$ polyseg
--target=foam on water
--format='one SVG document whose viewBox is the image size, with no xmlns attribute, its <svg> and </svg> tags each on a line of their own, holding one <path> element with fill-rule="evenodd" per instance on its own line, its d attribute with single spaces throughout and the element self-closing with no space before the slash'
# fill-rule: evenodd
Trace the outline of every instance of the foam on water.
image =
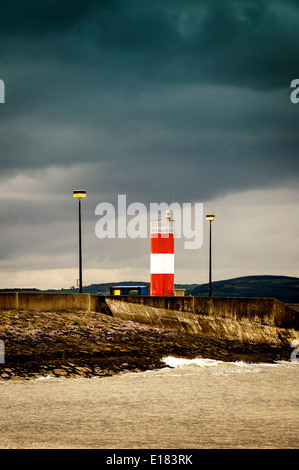
<svg viewBox="0 0 299 470">
<path fill-rule="evenodd" d="M 281 361 L 274 363 L 247 363 L 242 361 L 228 362 L 198 357 L 193 359 L 178 358 L 170 356 L 162 358 L 164 363 L 171 368 L 185 370 L 193 368 L 199 368 L 208 369 L 214 374 L 221 375 L 229 373 L 258 372 L 266 368 L 277 367 L 281 366 L 286 367 L 291 367 L 298 366 L 299 363 L 289 362 L 285 361 Z"/>
<path fill-rule="evenodd" d="M 48 375 L 44 376 L 40 376 L 36 377 L 36 380 L 46 380 L 55 378 L 55 376 L 51 375 Z"/>
<path fill-rule="evenodd" d="M 287 365 L 291 363 L 284 361 L 280 361 L 273 363 L 248 363 L 241 361 L 229 362 L 218 360 L 203 358 L 199 357 L 191 359 L 179 358 L 171 356 L 163 357 L 163 362 L 170 367 L 175 367 L 190 366 L 209 367 L 222 365 L 226 364 L 230 364 L 235 365 L 241 367 L 247 367 L 251 365 L 261 365 L 269 367 L 274 367 L 278 365 Z"/>
<path fill-rule="evenodd" d="M 163 358 L 163 362 L 170 367 L 175 368 L 189 366 L 209 367 L 219 365 L 217 364 L 223 362 L 211 359 L 198 358 L 190 359 L 178 358 L 170 356 Z"/>
</svg>

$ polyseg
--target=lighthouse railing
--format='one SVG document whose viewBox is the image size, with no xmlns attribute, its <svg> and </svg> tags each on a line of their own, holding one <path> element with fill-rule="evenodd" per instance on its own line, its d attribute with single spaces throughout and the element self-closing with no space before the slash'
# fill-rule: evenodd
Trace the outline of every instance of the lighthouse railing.
<svg viewBox="0 0 299 470">
<path fill-rule="evenodd" d="M 174 234 L 174 220 L 154 220 L 152 221 L 151 222 L 151 233 L 154 234 L 159 234 L 157 233 L 166 234 Z"/>
</svg>

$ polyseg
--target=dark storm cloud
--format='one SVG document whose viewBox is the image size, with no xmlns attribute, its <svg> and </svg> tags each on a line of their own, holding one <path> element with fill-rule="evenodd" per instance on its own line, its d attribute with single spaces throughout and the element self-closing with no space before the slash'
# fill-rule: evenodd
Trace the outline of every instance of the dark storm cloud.
<svg viewBox="0 0 299 470">
<path fill-rule="evenodd" d="M 274 0 L 270 2 L 254 0 L 236 1 L 209 0 L 197 1 L 168 0 L 147 2 L 132 0 L 123 1 L 105 0 L 98 1 L 46 0 L 39 4 L 33 1 L 12 2 L 3 0 L 0 6 L 0 33 L 3 40 L 2 49 L 4 55 L 24 54 L 31 41 L 34 42 L 33 54 L 38 52 L 64 60 L 87 62 L 99 59 L 104 61 L 98 68 L 118 69 L 132 78 L 146 80 L 170 79 L 175 81 L 228 84 L 261 88 L 284 87 L 292 75 L 298 38 L 298 7 L 295 2 Z"/>
<path fill-rule="evenodd" d="M 6 82 L 6 105 L 1 108 L 0 151 L 2 177 L 26 169 L 45 168 L 53 166 L 70 167 L 83 162 L 95 165 L 86 179 L 92 192 L 131 192 L 138 199 L 166 198 L 175 191 L 176 198 L 195 199 L 199 192 L 203 198 L 242 188 L 276 184 L 299 173 L 296 150 L 298 146 L 297 127 L 298 108 L 292 107 L 288 95 L 290 82 L 296 71 L 294 64 L 297 54 L 299 7 L 291 1 L 174 1 L 96 1 L 47 0 L 38 4 L 33 1 L 10 2 L 3 0 L 0 5 L 1 76 Z"/>
</svg>

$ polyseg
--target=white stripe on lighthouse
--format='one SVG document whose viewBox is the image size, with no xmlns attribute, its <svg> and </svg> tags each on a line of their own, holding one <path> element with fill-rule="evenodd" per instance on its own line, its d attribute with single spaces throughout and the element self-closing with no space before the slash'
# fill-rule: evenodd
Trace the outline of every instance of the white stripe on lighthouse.
<svg viewBox="0 0 299 470">
<path fill-rule="evenodd" d="M 160 253 L 156 254 L 151 254 L 150 259 L 150 273 L 153 274 L 174 274 L 174 254 L 171 254 Z"/>
</svg>

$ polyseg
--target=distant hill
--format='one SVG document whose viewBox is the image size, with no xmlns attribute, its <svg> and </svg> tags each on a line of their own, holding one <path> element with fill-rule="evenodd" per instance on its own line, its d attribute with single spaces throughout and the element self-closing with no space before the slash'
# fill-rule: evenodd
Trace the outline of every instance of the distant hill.
<svg viewBox="0 0 299 470">
<path fill-rule="evenodd" d="M 263 275 L 261 276 L 248 276 L 213 282 L 212 287 L 212 292 L 213 296 L 224 297 L 266 297 L 275 298 L 284 302 L 291 303 L 299 303 L 299 278 L 284 276 L 279 276 Z M 150 285 L 146 282 L 134 281 L 123 281 L 113 283 L 93 284 L 84 287 L 84 292 L 110 294 L 110 286 L 115 285 Z M 200 285 L 192 284 L 176 284 L 174 288 L 185 288 L 185 295 L 202 296 L 208 296 L 209 292 L 209 283 Z"/>
<path fill-rule="evenodd" d="M 274 298 L 286 303 L 299 303 L 299 278 L 295 277 L 263 275 L 261 276 L 248 276 L 219 281 L 212 282 L 212 295 L 215 297 L 263 297 Z M 93 284 L 87 286 L 83 286 L 83 293 L 99 293 L 103 295 L 110 294 L 110 286 L 117 285 L 145 285 L 149 286 L 149 282 L 135 281 L 122 281 L 116 282 Z M 194 284 L 176 284 L 175 288 L 185 288 L 185 295 L 202 296 L 208 296 L 209 292 L 209 283 L 200 285 Z M 58 290 L 50 289 L 42 291 L 34 288 L 15 288 L 7 289 L 1 289 L 1 292 L 57 292 L 79 292 L 76 288 Z"/>
<path fill-rule="evenodd" d="M 212 295 L 216 297 L 266 297 L 275 298 L 283 302 L 290 303 L 299 303 L 299 278 L 295 277 L 263 275 L 261 276 L 248 276 L 213 282 L 212 285 Z M 209 284 L 203 284 L 195 287 L 190 293 L 194 296 L 208 296 L 209 290 Z"/>
</svg>

